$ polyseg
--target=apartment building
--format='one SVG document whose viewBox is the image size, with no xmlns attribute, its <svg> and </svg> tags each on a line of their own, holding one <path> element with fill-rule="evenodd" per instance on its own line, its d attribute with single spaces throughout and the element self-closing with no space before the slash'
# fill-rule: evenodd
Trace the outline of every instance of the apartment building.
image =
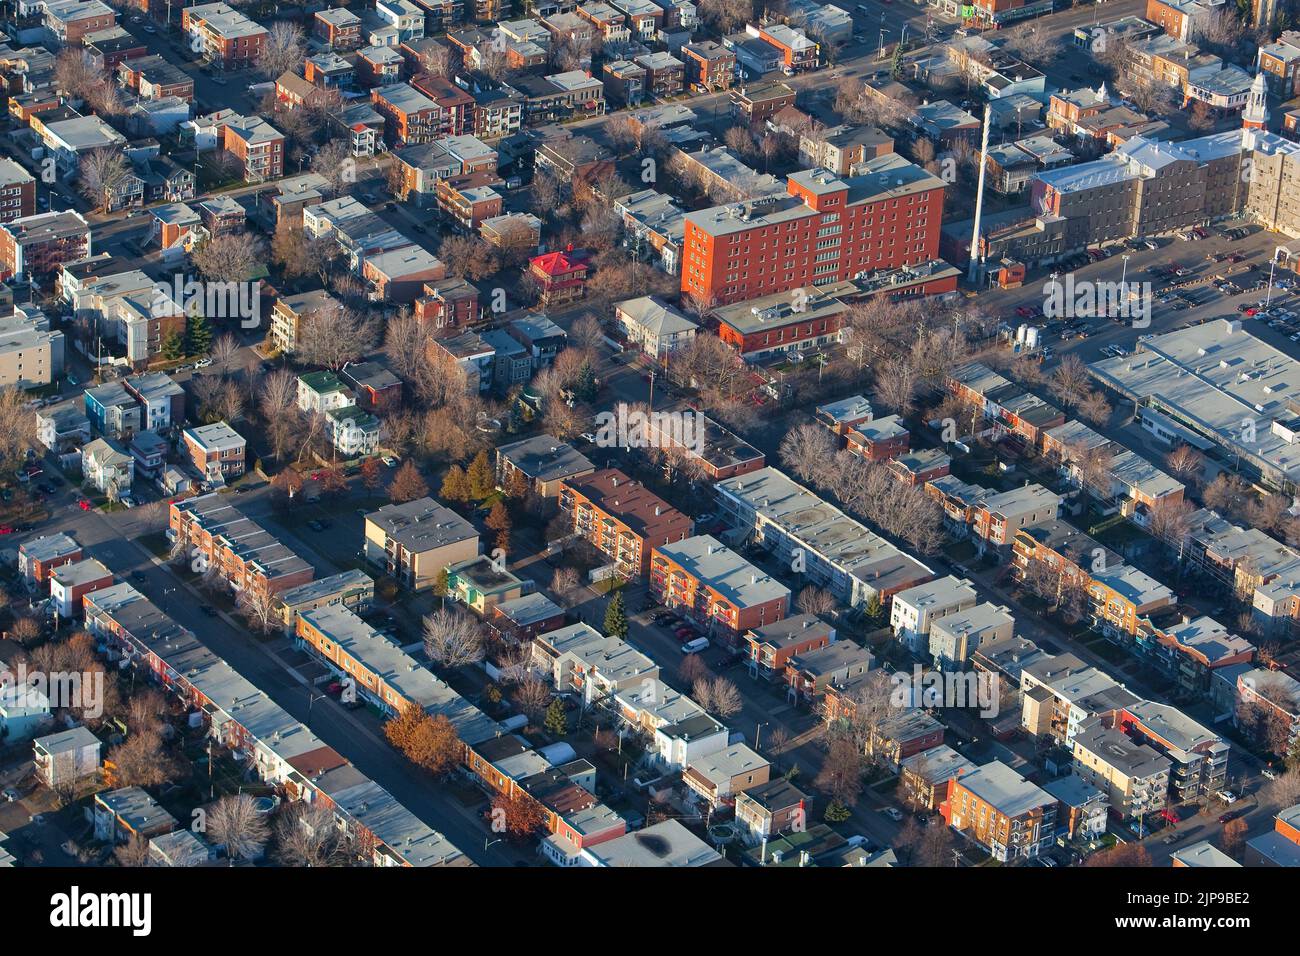
<svg viewBox="0 0 1300 956">
<path fill-rule="evenodd" d="M 947 797 L 949 781 L 976 770 L 978 766 L 947 745 L 940 744 L 934 747 L 912 754 L 901 761 L 899 781 L 907 803 L 929 811 L 937 810 Z"/>
<path fill-rule="evenodd" d="M 60 270 L 63 264 L 83 259 L 91 255 L 90 226 L 77 211 L 68 210 L 31 215 L 0 223 L 0 280 L 17 279 L 44 280 Z"/>
<path fill-rule="evenodd" d="M 1073 740 L 1073 774 L 1106 792 L 1110 809 L 1121 819 L 1134 820 L 1162 810 L 1167 806 L 1170 775 L 1170 761 L 1151 747 L 1131 740 L 1108 723 L 1105 716 L 1093 718 L 1081 725 Z"/>
<path fill-rule="evenodd" d="M 34 215 L 36 211 L 36 195 L 35 178 L 16 162 L 8 157 L 2 157 L 0 161 L 0 224 Z"/>
<path fill-rule="evenodd" d="M 935 577 L 933 571 L 772 467 L 722 480 L 714 484 L 722 511 L 749 541 L 769 549 L 775 558 L 790 568 L 795 561 L 811 582 L 828 589 L 842 603 L 854 608 L 875 598 L 887 604 L 894 594 Z"/>
<path fill-rule="evenodd" d="M 43 535 L 22 543 L 18 549 L 18 571 L 23 578 L 39 587 L 46 584 L 54 570 L 64 564 L 81 560 L 83 556 L 82 547 L 69 535 L 62 532 L 50 535 Z"/>
<path fill-rule="evenodd" d="M 63 333 L 58 330 L 51 330 L 48 318 L 41 311 L 28 307 L 16 309 L 11 317 L 0 318 L 0 388 L 11 387 L 26 389 L 49 385 L 57 379 L 64 369 L 65 345 Z"/>
<path fill-rule="evenodd" d="M 205 481 L 215 486 L 219 486 L 243 474 L 246 468 L 246 440 L 225 422 L 216 422 L 185 429 L 182 433 L 184 448 L 193 466 Z"/>
<path fill-rule="evenodd" d="M 98 0 L 49 0 L 42 4 L 44 11 L 43 25 L 50 39 L 58 46 L 83 46 L 87 35 L 101 32 L 116 27 L 116 15 L 113 9 Z"/>
<path fill-rule="evenodd" d="M 793 655 L 787 660 L 784 678 L 790 689 L 790 696 L 809 704 L 830 723 L 840 718 L 851 719 L 854 711 L 845 711 L 838 702 L 832 702 L 833 695 L 840 692 L 852 707 L 851 689 L 860 685 L 861 681 L 869 672 L 874 659 L 870 653 L 851 641 L 835 641 L 825 646 L 811 649 Z"/>
<path fill-rule="evenodd" d="M 560 508 L 572 516 L 574 532 L 589 540 L 600 552 L 611 558 L 618 573 L 627 579 L 645 575 L 649 569 L 652 549 L 692 537 L 694 523 L 690 518 L 617 469 L 608 468 L 562 481 L 560 493 Z"/>
<path fill-rule="evenodd" d="M 307 583 L 315 577 L 313 567 L 220 495 L 211 493 L 192 498 L 175 500 L 170 504 L 168 536 L 174 546 L 185 551 L 196 566 L 210 569 L 235 592 L 251 589 L 276 594 Z"/>
<path fill-rule="evenodd" d="M 824 349 L 840 342 L 849 307 L 847 299 L 858 291 L 850 281 L 831 285 L 806 286 L 731 303 L 712 309 L 712 318 L 718 322 L 718 337 L 737 350 L 746 361 L 758 361 L 779 357 L 781 353 L 797 353 L 805 350 Z"/>
<path fill-rule="evenodd" d="M 352 50 L 361 44 L 361 18 L 351 11 L 343 8 L 316 11 L 313 18 L 313 34 L 335 50 Z"/>
<path fill-rule="evenodd" d="M 245 117 L 237 115 L 226 116 L 219 126 L 219 147 L 237 162 L 242 177 L 246 182 L 257 183 L 281 177 L 284 171 L 285 139 L 281 133 L 260 117 Z"/>
<path fill-rule="evenodd" d="M 893 153 L 866 161 L 856 175 L 842 179 L 821 168 L 795 173 L 787 179 L 788 196 L 775 196 L 701 210 L 686 215 L 681 290 L 701 301 L 728 303 L 794 289 L 848 280 L 859 273 L 925 262 L 937 256 L 944 181 Z"/>
<path fill-rule="evenodd" d="M 289 354 L 295 350 L 308 324 L 316 317 L 342 309 L 342 304 L 330 293 L 322 289 L 280 297 L 276 301 L 271 313 L 270 336 L 277 350 Z"/>
<path fill-rule="evenodd" d="M 929 646 L 930 629 L 935 621 L 947 615 L 973 608 L 977 602 L 977 595 L 970 581 L 948 575 L 902 590 L 894 595 L 890 607 L 890 626 L 896 638 L 915 654 L 923 654 Z"/>
<path fill-rule="evenodd" d="M 685 81 L 688 88 L 695 92 L 716 92 L 730 90 L 734 81 L 736 58 L 733 52 L 712 40 L 684 44 L 680 54 L 685 67 Z"/>
<path fill-rule="evenodd" d="M 363 613 L 369 609 L 374 596 L 374 579 L 359 568 L 322 578 L 316 579 L 300 586 L 283 591 L 278 596 L 280 613 L 283 619 L 286 636 L 292 637 L 296 632 L 299 614 L 329 606 L 341 606 L 356 613 Z"/>
<path fill-rule="evenodd" d="M 790 605 L 790 590 L 782 584 L 709 535 L 698 535 L 673 543 L 658 545 L 652 549 L 649 567 L 649 587 L 658 602 L 671 609 L 680 609 L 700 623 L 710 635 L 717 635 L 728 644 L 735 645 L 743 632 L 775 622 L 785 617 Z"/>
<path fill-rule="evenodd" d="M 835 628 L 814 615 L 805 613 L 753 628 L 740 637 L 740 647 L 747 655 L 751 672 L 770 681 L 784 678 L 787 664 L 793 658 L 825 647 L 835 640 Z"/>
<path fill-rule="evenodd" d="M 436 586 L 442 572 L 452 565 L 476 557 L 480 547 L 478 534 L 470 523 L 427 496 L 407 503 L 386 505 L 365 517 L 365 556 L 370 563 L 382 568 L 411 590 L 423 590 Z"/>
<path fill-rule="evenodd" d="M 550 435 L 542 434 L 499 446 L 495 456 L 498 487 L 509 488 L 519 478 L 526 482 L 529 489 L 543 498 L 559 498 L 564 481 L 590 476 L 596 469 L 589 460 L 570 445 Z"/>
<path fill-rule="evenodd" d="M 89 558 L 61 565 L 53 570 L 50 576 L 50 597 L 52 607 L 63 621 L 80 618 L 82 609 L 82 598 L 89 593 L 111 585 L 113 581 L 113 572 L 96 559 Z"/>
<path fill-rule="evenodd" d="M 1050 794 L 1031 783 L 1010 767 L 997 760 L 949 779 L 947 799 L 939 809 L 946 822 L 980 844 L 996 859 L 1003 862 L 1023 858 L 1033 859 L 1055 842 L 1057 802 Z"/>
<path fill-rule="evenodd" d="M 928 652 L 937 669 L 947 671 L 967 669 L 973 656 L 981 646 L 1012 638 L 1015 622 L 1007 607 L 982 602 L 972 607 L 946 615 L 932 622 L 929 638 Z"/>
<path fill-rule="evenodd" d="M 1222 789 L 1226 780 L 1230 744 L 1219 735 L 1190 718 L 1172 706 L 1152 701 L 1138 701 L 1125 707 L 1116 716 L 1114 724 L 1132 739 L 1149 745 L 1171 761 L 1170 788 L 1173 801 L 1180 803 L 1195 799 Z"/>
<path fill-rule="evenodd" d="M 224 2 L 213 2 L 184 8 L 181 12 L 181 27 L 190 38 L 195 49 L 220 69 L 242 69 L 257 62 L 269 37 L 268 30 Z"/>
</svg>

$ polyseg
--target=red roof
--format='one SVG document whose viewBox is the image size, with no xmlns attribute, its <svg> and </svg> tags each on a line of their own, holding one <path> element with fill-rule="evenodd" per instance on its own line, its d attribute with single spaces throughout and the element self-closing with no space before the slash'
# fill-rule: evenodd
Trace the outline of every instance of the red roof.
<svg viewBox="0 0 1300 956">
<path fill-rule="evenodd" d="M 557 251 L 542 254 L 531 259 L 530 263 L 531 267 L 550 277 L 564 276 L 574 272 L 584 271 L 587 267 L 586 257 L 580 254 L 573 254 L 567 251 Z"/>
</svg>

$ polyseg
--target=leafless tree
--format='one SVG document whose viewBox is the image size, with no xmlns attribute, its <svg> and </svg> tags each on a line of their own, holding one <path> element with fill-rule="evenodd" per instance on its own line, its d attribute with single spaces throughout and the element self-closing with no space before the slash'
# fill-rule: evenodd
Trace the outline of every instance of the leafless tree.
<svg viewBox="0 0 1300 956">
<path fill-rule="evenodd" d="M 1184 483 L 1191 484 L 1198 483 L 1203 471 L 1204 463 L 1202 455 L 1189 445 L 1180 443 L 1166 456 L 1166 464 L 1173 476 Z"/>
<path fill-rule="evenodd" d="M 552 591 L 564 606 L 572 606 L 575 602 L 581 587 L 580 577 L 576 569 L 568 566 L 562 566 L 555 570 L 550 585 Z"/>
<path fill-rule="evenodd" d="M 429 659 L 446 668 L 459 668 L 482 660 L 484 655 L 484 643 L 479 624 L 467 615 L 453 609 L 441 608 L 425 616 L 423 622 L 424 652 Z"/>
<path fill-rule="evenodd" d="M 267 587 L 250 586 L 243 589 L 238 593 L 236 603 L 240 612 L 252 629 L 259 633 L 266 634 L 275 630 L 282 624 L 280 602 L 274 593 Z"/>
<path fill-rule="evenodd" d="M 231 363 L 241 346 L 237 338 L 231 334 L 227 333 L 219 336 L 214 340 L 210 355 L 214 365 L 224 378 L 228 374 Z"/>
<path fill-rule="evenodd" d="M 114 848 L 114 858 L 120 866 L 130 868 L 137 868 L 149 866 L 150 843 L 149 839 L 141 834 L 135 833 L 126 842 Z"/>
<path fill-rule="evenodd" d="M 279 814 L 274 828 L 277 858 L 283 865 L 302 867 L 325 867 L 336 863 L 342 855 L 340 832 L 332 812 L 320 802 L 305 803 L 301 801 Z"/>
<path fill-rule="evenodd" d="M 533 722 L 539 720 L 548 707 L 553 695 L 547 684 L 536 676 L 529 676 L 519 683 L 512 695 L 513 700 L 517 707 Z"/>
<path fill-rule="evenodd" d="M 833 595 L 828 591 L 809 584 L 799 592 L 795 603 L 802 613 L 816 615 L 822 617 L 833 615 L 837 608 L 837 603 Z"/>
<path fill-rule="evenodd" d="M 271 79 L 276 79 L 288 70 L 301 69 L 305 54 L 305 34 L 301 27 L 291 22 L 281 20 L 273 23 L 264 39 L 261 54 L 258 60 L 258 67 L 263 75 Z"/>
<path fill-rule="evenodd" d="M 14 387 L 0 388 L 0 475 L 12 475 L 25 459 L 27 449 L 36 447 L 37 437 L 36 416 L 26 405 L 28 399 L 25 393 Z"/>
<path fill-rule="evenodd" d="M 251 795 L 241 793 L 221 797 L 208 807 L 206 815 L 206 832 L 213 842 L 224 847 L 230 864 L 258 857 L 266 845 L 269 835 L 269 829 L 265 818 Z"/>
<path fill-rule="evenodd" d="M 227 233 L 207 239 L 191 253 L 191 261 L 206 280 L 224 282 L 239 282 L 247 280 L 256 268 L 266 261 L 265 247 L 261 240 L 247 233 Z"/>
<path fill-rule="evenodd" d="M 347 363 L 361 358 L 373 347 L 378 335 L 378 321 L 372 316 L 365 316 L 344 307 L 335 306 L 317 311 L 300 332 L 296 349 L 299 359 L 308 364 L 319 365 L 337 372 Z"/>
<path fill-rule="evenodd" d="M 354 182 L 356 175 L 355 164 L 349 144 L 341 139 L 334 139 L 322 146 L 312 160 L 311 171 L 325 178 L 332 194 L 338 195 Z"/>
<path fill-rule="evenodd" d="M 1088 390 L 1089 380 L 1086 367 L 1078 356 L 1072 354 L 1066 356 L 1052 373 L 1051 386 L 1052 394 L 1061 401 L 1072 406 L 1078 403 Z"/>
<path fill-rule="evenodd" d="M 876 382 L 876 392 L 884 404 L 904 416 L 913 411 L 917 384 L 916 371 L 908 360 L 895 358 L 886 361 L 881 369 Z"/>
<path fill-rule="evenodd" d="M 111 203 L 115 192 L 122 186 L 131 174 L 127 164 L 121 153 L 112 149 L 97 149 L 87 153 L 82 157 L 79 168 L 78 183 L 84 197 L 96 203 L 100 211 L 106 210 Z"/>
<path fill-rule="evenodd" d="M 728 718 L 741 711 L 743 702 L 742 698 L 735 684 L 723 677 L 717 677 L 711 681 L 708 694 L 709 705 L 707 709 L 721 718 Z"/>
</svg>

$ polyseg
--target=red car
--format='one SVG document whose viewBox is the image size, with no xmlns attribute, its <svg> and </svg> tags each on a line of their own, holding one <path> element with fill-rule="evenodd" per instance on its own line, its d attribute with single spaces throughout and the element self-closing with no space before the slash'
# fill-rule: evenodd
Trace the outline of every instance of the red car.
<svg viewBox="0 0 1300 956">
<path fill-rule="evenodd" d="M 91 510 L 92 506 L 89 500 L 83 498 L 78 500 L 78 505 L 81 510 L 87 511 Z"/>
<path fill-rule="evenodd" d="M 14 527 L 5 525 L 7 526 L 0 526 L 0 535 L 9 535 L 14 533 L 17 531 Z"/>
</svg>

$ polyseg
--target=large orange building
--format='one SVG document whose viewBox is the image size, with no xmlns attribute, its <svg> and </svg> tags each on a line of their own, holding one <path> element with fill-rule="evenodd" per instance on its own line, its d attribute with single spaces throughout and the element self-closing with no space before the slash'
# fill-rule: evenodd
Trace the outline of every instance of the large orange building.
<svg viewBox="0 0 1300 956">
<path fill-rule="evenodd" d="M 587 539 L 601 552 L 614 559 L 620 573 L 627 577 L 644 575 L 649 567 L 651 550 L 655 547 L 686 539 L 693 534 L 693 520 L 617 469 L 604 469 L 584 476 L 566 479 L 561 486 L 560 506 L 572 515 L 575 532 Z"/>
<path fill-rule="evenodd" d="M 822 168 L 799 172 L 788 177 L 788 196 L 774 196 L 700 210 L 686 215 L 683 248 L 682 291 L 703 302 L 725 303 L 851 279 L 857 274 L 924 262 L 937 256 L 942 213 L 944 181 L 894 153 L 868 160 L 859 175 L 841 178 Z"/>
<path fill-rule="evenodd" d="M 700 535 L 678 542 L 654 547 L 650 561 L 650 591 L 666 607 L 681 609 L 706 626 L 711 633 L 718 633 L 734 645 L 740 633 L 783 619 L 789 610 L 790 592 L 788 588 L 709 535 Z"/>
</svg>

